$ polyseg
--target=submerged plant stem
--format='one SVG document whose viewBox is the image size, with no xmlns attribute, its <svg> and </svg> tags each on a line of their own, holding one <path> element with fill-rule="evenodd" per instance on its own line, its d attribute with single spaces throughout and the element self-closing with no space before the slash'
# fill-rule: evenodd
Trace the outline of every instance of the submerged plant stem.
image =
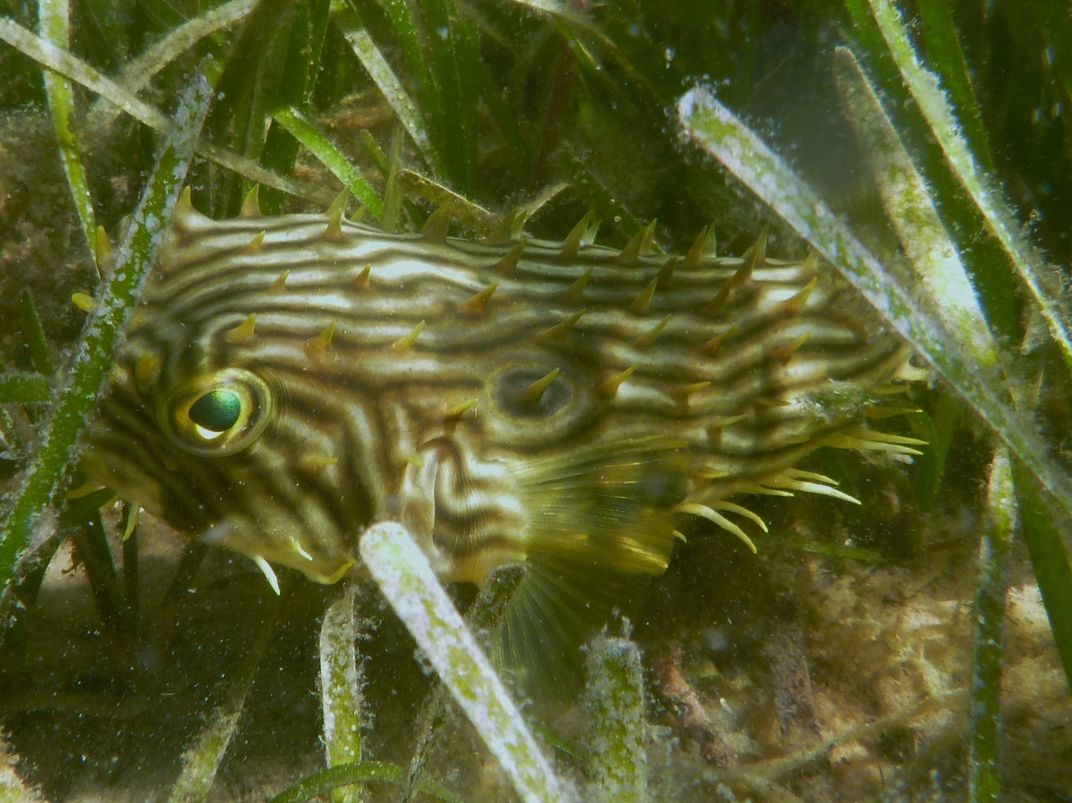
<svg viewBox="0 0 1072 803">
<path fill-rule="evenodd" d="M 108 370 L 163 236 L 188 168 L 211 98 L 211 88 L 199 76 L 184 93 L 175 117 L 174 126 L 161 151 L 117 255 L 116 266 L 84 328 L 67 381 L 57 397 L 51 416 L 43 427 L 40 446 L 4 512 L 0 534 L 0 589 L 6 591 L 19 554 L 32 539 L 39 517 L 52 500 L 77 452 L 78 444 L 86 422 L 95 407 Z"/>
<path fill-rule="evenodd" d="M 74 100 L 71 85 L 62 75 L 44 70 L 43 78 L 52 114 L 53 125 L 69 187 L 88 250 L 93 253 L 96 234 L 96 220 L 79 144 L 72 127 L 72 120 L 75 115 Z M 39 0 L 38 12 L 40 33 L 48 41 L 63 49 L 68 49 L 70 28 L 68 0 Z"/>
<path fill-rule="evenodd" d="M 13 371 L 0 374 L 0 404 L 16 403 L 23 404 L 48 401 L 51 396 L 51 389 L 48 378 L 39 374 L 30 372 Z"/>
<path fill-rule="evenodd" d="M 361 556 L 380 589 L 500 764 L 522 800 L 554 802 L 573 799 L 572 792 L 555 774 L 499 678 L 432 571 L 427 559 L 404 527 L 394 522 L 381 522 L 366 531 L 360 541 Z"/>
<path fill-rule="evenodd" d="M 383 202 L 376 190 L 361 174 L 348 158 L 296 108 L 292 107 L 275 111 L 273 118 L 300 143 L 316 156 L 319 161 L 367 208 L 374 219 L 381 220 L 383 216 Z"/>
<path fill-rule="evenodd" d="M 1066 306 L 1051 292 L 1043 275 L 1040 255 L 1032 249 L 1008 209 L 1008 205 L 980 168 L 948 102 L 935 76 L 921 64 L 897 6 L 887 0 L 868 0 L 871 12 L 891 57 L 943 154 L 953 174 L 976 206 L 987 228 L 1000 244 L 1043 316 L 1068 368 L 1072 372 L 1072 319 Z"/>
<path fill-rule="evenodd" d="M 354 609 L 354 583 L 346 582 L 342 594 L 329 607 L 325 614 L 320 633 L 320 682 L 326 764 L 329 768 L 338 765 L 360 762 L 362 757 L 361 733 L 363 708 L 362 679 L 355 646 L 357 636 Z M 351 787 L 332 791 L 332 800 L 337 803 L 361 800 L 360 789 Z"/>
<path fill-rule="evenodd" d="M 438 161 L 432 147 L 428 132 L 416 106 L 392 68 L 371 37 L 355 10 L 348 4 L 338 3 L 333 9 L 333 20 L 360 62 L 379 89 L 399 119 L 408 134 L 429 165 L 438 168 Z"/>
<path fill-rule="evenodd" d="M 405 770 L 397 765 L 376 761 L 365 761 L 356 763 L 338 765 L 310 776 L 271 799 L 270 803 L 302 803 L 317 796 L 348 785 L 359 784 L 382 784 L 401 785 L 405 783 Z M 447 803 L 462 803 L 463 799 L 432 780 L 421 779 L 416 786 L 421 793 L 429 798 Z"/>
<path fill-rule="evenodd" d="M 948 234 L 931 199 L 933 194 L 911 160 L 894 126 L 882 106 L 877 93 L 850 50 L 840 46 L 835 52 L 834 63 L 837 82 L 857 135 L 864 147 L 888 218 L 897 232 L 899 240 L 912 269 L 913 276 L 927 291 L 925 298 L 937 301 L 932 310 L 950 330 L 959 333 L 971 359 L 990 370 L 998 366 L 997 350 L 976 294 L 955 246 Z"/>
<path fill-rule="evenodd" d="M 141 123 L 159 132 L 166 133 L 172 128 L 170 119 L 157 109 L 132 95 L 122 87 L 67 51 L 57 47 L 8 19 L 0 18 L 0 41 L 5 41 L 43 66 L 67 77 L 104 98 Z M 198 153 L 254 182 L 318 203 L 327 204 L 331 199 L 327 193 L 297 183 L 262 167 L 254 161 L 232 151 L 206 142 L 200 142 L 197 147 Z"/>
<path fill-rule="evenodd" d="M 277 628 L 280 604 L 278 596 L 268 595 L 263 609 L 264 617 L 246 654 L 224 686 L 223 699 L 212 713 L 208 722 L 184 756 L 180 775 L 168 798 L 169 803 L 198 803 L 208 799 L 219 768 L 239 721 L 250 686 L 270 641 Z"/>
<path fill-rule="evenodd" d="M 865 247 L 824 202 L 762 140 L 705 89 L 695 88 L 679 99 L 678 112 L 682 132 L 730 170 L 805 239 L 824 255 L 886 320 L 900 334 L 948 381 L 994 432 L 1029 469 L 1065 511 L 1072 511 L 1072 485 L 1066 471 L 1050 458 L 1048 448 L 1034 426 L 1019 413 L 1004 396 L 1001 383 L 989 372 L 978 369 L 958 332 L 952 332 L 922 308 L 912 294 Z"/>
<path fill-rule="evenodd" d="M 24 288 L 19 295 L 19 315 L 23 333 L 30 351 L 30 356 L 34 369 L 47 377 L 52 375 L 57 370 L 52 353 L 44 333 L 43 325 L 32 294 L 29 288 Z"/>
<path fill-rule="evenodd" d="M 989 488 L 989 521 L 982 534 L 974 614 L 969 721 L 970 745 L 969 784 L 969 799 L 974 803 L 992 803 L 1000 799 L 1001 782 L 999 761 L 1002 640 L 1008 555 L 1017 522 L 1016 495 L 1007 451 L 1001 448 L 993 460 Z"/>
<path fill-rule="evenodd" d="M 646 749 L 646 732 L 647 728 L 643 672 L 639 647 L 628 639 L 600 635 L 590 645 L 587 660 L 588 679 L 586 705 L 591 719 L 590 760 L 592 782 L 588 792 L 591 800 L 639 803 L 648 800 L 648 771 Z"/>
</svg>

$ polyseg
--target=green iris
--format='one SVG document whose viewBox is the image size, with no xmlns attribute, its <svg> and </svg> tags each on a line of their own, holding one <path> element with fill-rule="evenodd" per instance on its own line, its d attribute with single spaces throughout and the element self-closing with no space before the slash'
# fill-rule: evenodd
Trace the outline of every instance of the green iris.
<svg viewBox="0 0 1072 803">
<path fill-rule="evenodd" d="M 242 409 L 242 404 L 240 396 L 232 390 L 217 388 L 201 396 L 188 410 L 188 416 L 194 423 L 212 432 L 222 433 L 233 427 L 240 417 Z"/>
</svg>

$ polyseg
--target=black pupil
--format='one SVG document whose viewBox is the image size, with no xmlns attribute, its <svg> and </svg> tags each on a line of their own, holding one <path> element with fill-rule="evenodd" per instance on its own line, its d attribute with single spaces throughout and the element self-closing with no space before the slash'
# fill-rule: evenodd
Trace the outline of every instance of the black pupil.
<svg viewBox="0 0 1072 803">
<path fill-rule="evenodd" d="M 236 392 L 226 389 L 215 389 L 201 396 L 189 409 L 188 414 L 191 421 L 200 426 L 213 432 L 225 432 L 235 425 L 241 415 L 241 400 Z"/>
</svg>

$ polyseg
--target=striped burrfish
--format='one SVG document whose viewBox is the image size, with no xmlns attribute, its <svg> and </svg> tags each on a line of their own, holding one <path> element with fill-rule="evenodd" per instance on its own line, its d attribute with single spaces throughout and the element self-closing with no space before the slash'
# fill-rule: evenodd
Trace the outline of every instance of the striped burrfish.
<svg viewBox="0 0 1072 803">
<path fill-rule="evenodd" d="M 519 644 L 540 632 L 539 618 L 582 610 L 592 598 L 666 570 L 677 537 L 701 520 L 746 542 L 766 525 L 742 500 L 749 495 L 812 492 L 852 500 L 830 479 L 797 466 L 823 445 L 911 453 L 914 440 L 877 431 L 867 423 L 897 407 L 888 400 L 919 376 L 905 344 L 886 330 L 834 271 L 812 255 L 796 262 L 767 258 L 765 235 L 740 258 L 715 257 L 704 231 L 683 257 L 653 252 L 649 226 L 621 250 L 592 244 L 593 228 L 586 218 L 561 242 L 538 240 L 488 242 L 449 237 L 434 224 L 423 233 L 394 234 L 329 213 L 262 217 L 252 198 L 238 218 L 218 222 L 193 210 L 187 192 L 174 214 L 169 235 L 126 334 L 82 465 L 88 476 L 187 535 L 252 557 L 272 581 L 272 564 L 291 567 L 320 584 L 338 581 L 356 561 L 356 542 L 369 523 L 391 519 L 405 524 L 443 580 L 481 582 L 504 564 L 529 564 L 506 619 L 506 639 Z"/>
</svg>

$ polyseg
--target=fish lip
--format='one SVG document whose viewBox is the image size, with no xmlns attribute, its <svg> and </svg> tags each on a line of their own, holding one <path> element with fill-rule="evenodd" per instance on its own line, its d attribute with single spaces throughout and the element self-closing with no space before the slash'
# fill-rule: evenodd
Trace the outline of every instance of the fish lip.
<svg viewBox="0 0 1072 803">
<path fill-rule="evenodd" d="M 295 535 L 263 538 L 263 549 L 257 550 L 245 544 L 239 545 L 228 543 L 229 539 L 241 534 L 241 529 L 231 520 L 225 519 L 212 525 L 197 536 L 197 540 L 204 544 L 246 556 L 253 560 L 261 559 L 299 571 L 308 579 L 319 584 L 330 585 L 342 579 L 355 564 L 354 558 L 340 551 L 337 555 L 327 556 L 319 554 L 314 546 L 302 543 Z"/>
</svg>

